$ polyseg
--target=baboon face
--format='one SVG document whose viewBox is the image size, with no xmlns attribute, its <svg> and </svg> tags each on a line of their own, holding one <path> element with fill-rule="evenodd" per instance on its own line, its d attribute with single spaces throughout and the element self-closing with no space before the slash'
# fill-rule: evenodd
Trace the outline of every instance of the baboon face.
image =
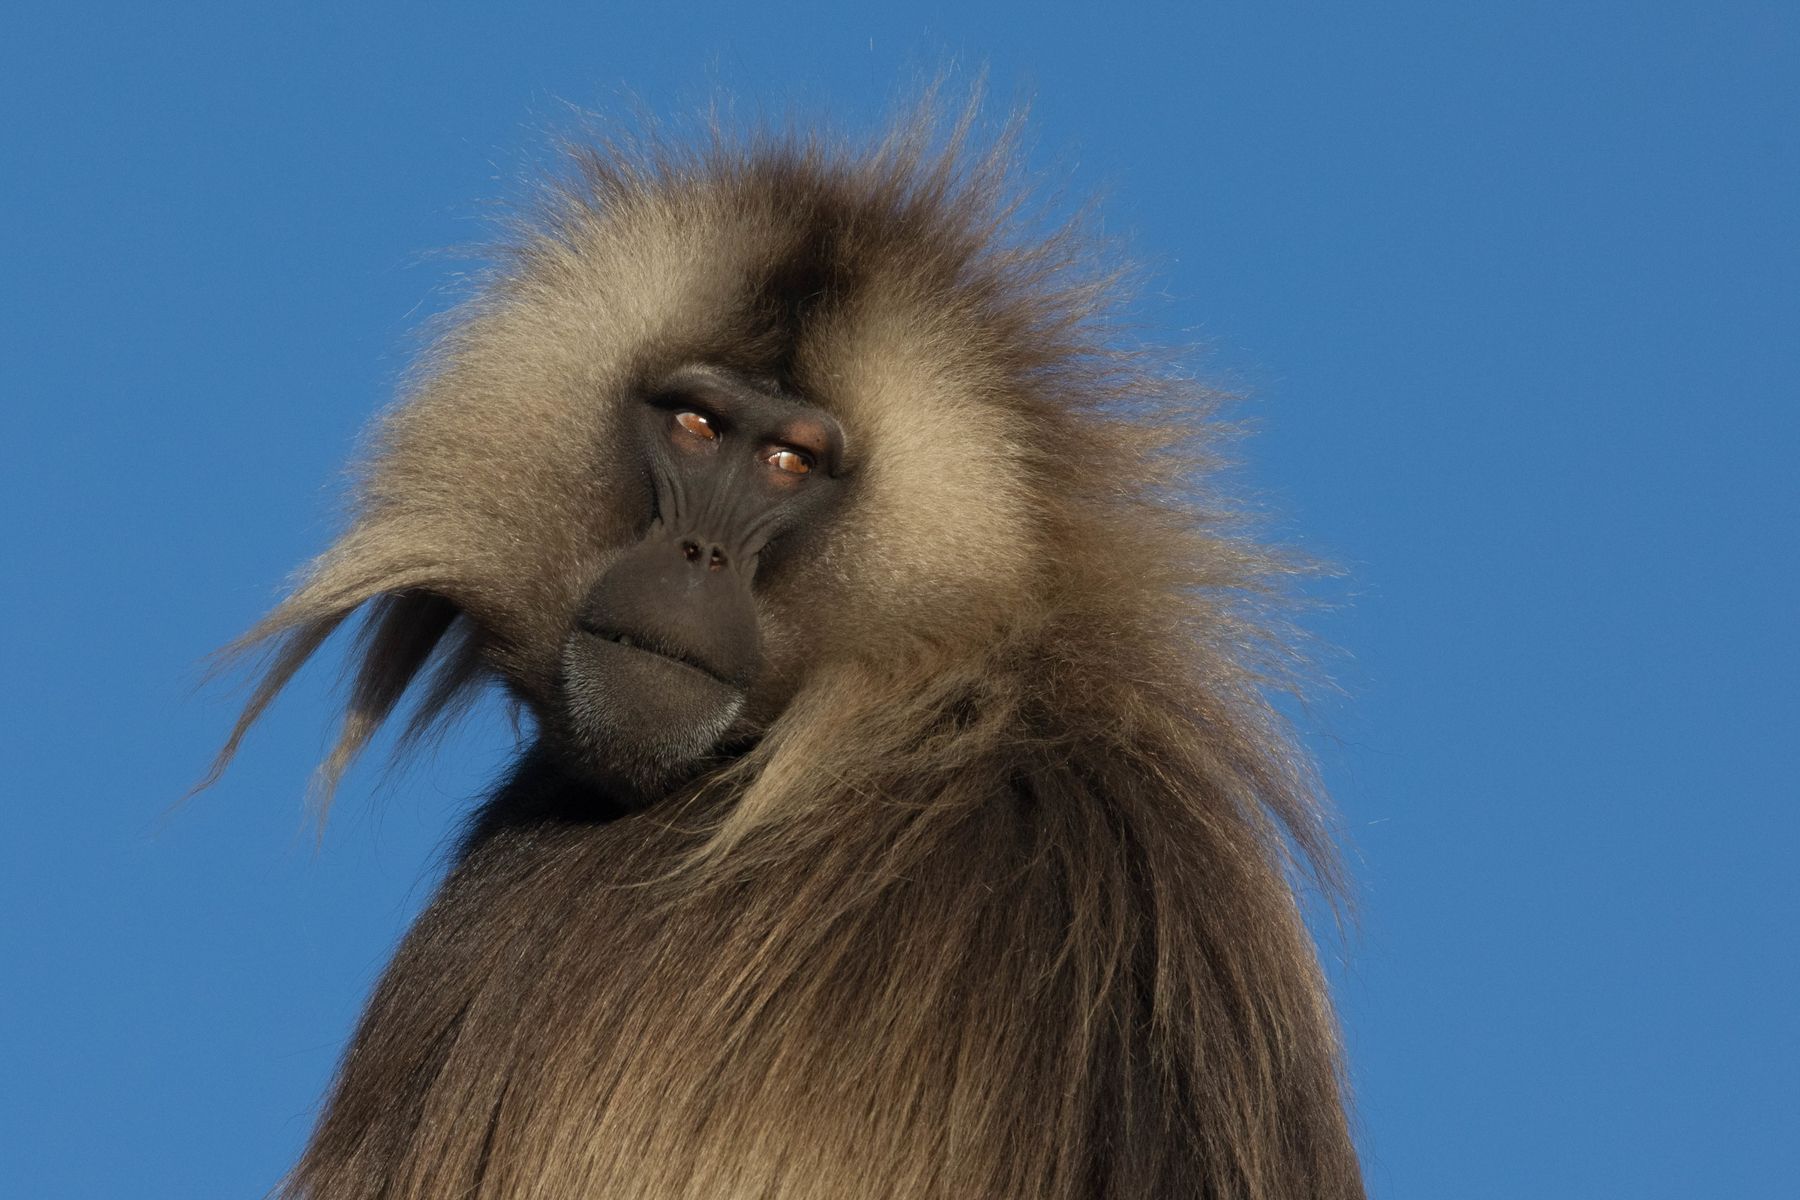
<svg viewBox="0 0 1800 1200">
<path fill-rule="evenodd" d="M 634 465 L 650 519 L 641 536 L 618 551 L 577 604 L 561 652 L 560 694 L 554 700 L 554 723 L 570 749 L 596 772 L 616 778 L 638 794 L 655 793 L 708 757 L 737 722 L 764 674 L 762 623 L 756 587 L 760 564 L 830 523 L 841 503 L 843 432 L 824 409 L 755 384 L 724 368 L 696 365 L 676 371 L 627 401 L 617 452 Z"/>
</svg>

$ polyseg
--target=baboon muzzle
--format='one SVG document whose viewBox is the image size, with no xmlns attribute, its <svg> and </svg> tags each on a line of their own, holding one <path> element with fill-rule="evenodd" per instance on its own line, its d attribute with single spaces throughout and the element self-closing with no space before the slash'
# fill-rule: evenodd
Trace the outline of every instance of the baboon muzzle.
<svg viewBox="0 0 1800 1200">
<path fill-rule="evenodd" d="M 600 578 L 583 603 L 579 618 L 580 629 L 595 637 L 662 656 L 697 669 L 732 687 L 747 689 L 757 676 L 762 660 L 757 614 L 750 587 L 756 559 L 733 551 L 723 540 L 671 531 L 659 524 L 640 542 L 618 557 Z"/>
</svg>

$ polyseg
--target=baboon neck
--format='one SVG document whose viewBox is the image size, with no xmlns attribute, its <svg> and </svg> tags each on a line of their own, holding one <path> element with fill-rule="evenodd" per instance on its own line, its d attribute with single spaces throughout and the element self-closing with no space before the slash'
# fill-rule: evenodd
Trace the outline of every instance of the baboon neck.
<svg viewBox="0 0 1800 1200">
<path fill-rule="evenodd" d="M 648 807 L 656 798 L 645 796 L 621 778 L 603 777 L 575 766 L 540 739 L 526 748 L 516 760 L 503 784 L 471 815 L 459 845 L 457 860 L 462 861 L 499 833 L 537 827 L 597 825 L 607 823 Z"/>
</svg>

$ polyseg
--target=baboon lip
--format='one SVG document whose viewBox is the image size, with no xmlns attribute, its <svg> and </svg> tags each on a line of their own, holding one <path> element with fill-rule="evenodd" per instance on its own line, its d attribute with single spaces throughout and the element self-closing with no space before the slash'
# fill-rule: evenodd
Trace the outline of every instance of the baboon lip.
<svg viewBox="0 0 1800 1200">
<path fill-rule="evenodd" d="M 660 643 L 647 640 L 640 636 L 613 629 L 584 629 L 583 633 L 591 640 L 611 645 L 625 651 L 662 660 L 669 664 L 695 672 L 718 684 L 736 690 L 742 690 L 742 684 L 727 678 L 696 657 Z"/>
</svg>

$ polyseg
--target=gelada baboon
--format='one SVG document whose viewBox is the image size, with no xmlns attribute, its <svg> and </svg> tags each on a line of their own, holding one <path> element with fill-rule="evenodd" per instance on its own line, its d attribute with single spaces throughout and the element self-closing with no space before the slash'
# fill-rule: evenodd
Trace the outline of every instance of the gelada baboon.
<svg viewBox="0 0 1800 1200">
<path fill-rule="evenodd" d="M 472 818 L 443 884 L 378 984 L 286 1195 L 317 1200 L 471 1197 L 830 1198 L 1350 1197 L 1363 1191 L 1345 1116 L 1334 1021 L 1294 887 L 1333 876 L 1326 828 L 1302 759 L 1264 696 L 1285 658 L 1267 607 L 1285 560 L 1248 540 L 1203 479 L 1213 448 L 1206 399 L 1109 325 L 1114 290 L 1080 234 L 1024 215 L 1013 144 L 923 117 L 867 145 L 786 131 L 646 138 L 581 150 L 517 223 L 473 297 L 451 314 L 373 446 L 348 530 L 243 645 L 267 647 L 266 669 L 223 758 L 294 672 L 350 614 L 367 609 L 330 782 L 417 682 L 416 736 L 494 680 L 521 706 L 530 735 L 508 777 Z"/>
</svg>

